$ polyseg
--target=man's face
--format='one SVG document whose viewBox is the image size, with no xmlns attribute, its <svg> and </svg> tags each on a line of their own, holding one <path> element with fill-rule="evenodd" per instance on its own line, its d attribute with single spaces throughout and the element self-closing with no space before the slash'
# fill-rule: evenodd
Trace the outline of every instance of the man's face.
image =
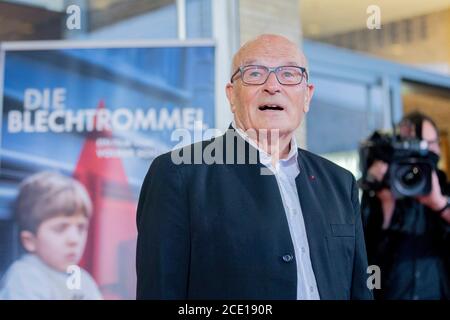
<svg viewBox="0 0 450 320">
<path fill-rule="evenodd" d="M 59 271 L 66 272 L 69 265 L 76 265 L 80 260 L 82 256 L 86 242 L 88 230 L 88 218 L 80 212 L 72 216 L 57 216 L 44 221 L 37 229 L 36 234 L 26 231 L 22 231 L 22 240 L 26 249 L 30 252 L 34 253 L 38 256 L 49 266 Z"/>
<path fill-rule="evenodd" d="M 432 151 L 438 155 L 440 155 L 440 150 L 438 133 L 433 126 L 429 121 L 425 120 L 422 124 L 422 139 L 428 143 L 428 150 Z M 404 126 L 400 126 L 400 136 L 407 138 L 415 138 L 415 127 L 407 125 L 402 125 Z"/>
<path fill-rule="evenodd" d="M 253 129 L 257 131 L 261 129 L 279 129 L 281 135 L 291 135 L 300 124 L 304 115 L 309 109 L 309 103 L 313 93 L 314 87 L 307 84 L 306 74 L 301 83 L 296 85 L 283 85 L 279 83 L 273 71 L 263 85 L 249 85 L 244 83 L 239 74 L 234 78 L 234 82 L 227 84 L 226 91 L 237 126 L 244 130 Z M 306 60 L 294 44 L 281 37 L 272 36 L 263 40 L 256 40 L 237 54 L 235 61 L 236 70 L 239 66 L 254 65 L 260 65 L 268 67 L 289 66 L 295 66 L 306 67 Z M 279 106 L 276 111 L 262 106 Z"/>
</svg>

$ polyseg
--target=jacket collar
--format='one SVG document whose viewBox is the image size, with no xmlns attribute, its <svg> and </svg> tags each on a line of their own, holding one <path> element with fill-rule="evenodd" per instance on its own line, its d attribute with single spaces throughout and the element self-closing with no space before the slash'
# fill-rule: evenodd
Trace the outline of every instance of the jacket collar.
<svg viewBox="0 0 450 320">
<path fill-rule="evenodd" d="M 272 156 L 264 150 L 258 146 L 256 142 L 247 135 L 246 132 L 239 128 L 236 124 L 234 120 L 233 120 L 229 127 L 229 130 L 233 130 L 247 143 L 253 148 L 257 150 L 259 158 L 259 162 L 268 167 L 272 167 Z M 289 162 L 293 160 L 298 161 L 298 145 L 295 136 L 293 136 L 290 143 L 290 150 L 286 158 L 280 159 L 279 162 Z"/>
</svg>

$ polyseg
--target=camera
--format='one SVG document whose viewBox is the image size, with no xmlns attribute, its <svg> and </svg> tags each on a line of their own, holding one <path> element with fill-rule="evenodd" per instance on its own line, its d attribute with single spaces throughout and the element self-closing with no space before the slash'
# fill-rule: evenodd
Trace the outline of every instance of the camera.
<svg viewBox="0 0 450 320">
<path fill-rule="evenodd" d="M 437 154 L 428 150 L 428 146 L 426 141 L 415 139 L 405 139 L 398 136 L 376 131 L 366 140 L 361 142 L 359 150 L 360 162 L 360 169 L 362 173 L 362 177 L 358 182 L 362 190 L 367 191 L 378 191 L 384 188 L 390 188 L 395 198 L 412 197 L 429 194 L 432 187 L 432 173 L 436 169 L 439 158 Z M 377 181 L 372 176 L 368 174 L 368 170 L 375 160 L 381 160 L 387 163 L 389 166 L 388 170 L 381 182 Z"/>
</svg>

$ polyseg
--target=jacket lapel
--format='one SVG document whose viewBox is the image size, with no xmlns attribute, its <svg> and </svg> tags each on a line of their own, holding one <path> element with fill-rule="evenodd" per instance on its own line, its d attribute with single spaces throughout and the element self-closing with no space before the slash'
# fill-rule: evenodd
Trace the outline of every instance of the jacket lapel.
<svg viewBox="0 0 450 320">
<path fill-rule="evenodd" d="M 284 208 L 276 179 L 273 174 L 266 174 L 271 171 L 260 162 L 259 152 L 239 135 L 231 125 L 224 136 L 224 161 L 226 161 L 227 153 L 229 153 L 231 148 L 233 149 L 233 156 L 232 158 L 233 164 L 226 166 L 228 169 L 233 171 L 237 176 L 237 178 L 246 189 L 251 190 L 256 200 L 262 204 L 267 203 L 267 199 L 273 199 L 275 196 L 275 201 L 271 201 L 271 209 L 275 212 L 280 212 L 284 213 Z M 239 151 L 238 148 L 239 144 L 242 144 L 243 148 Z M 283 215 L 284 220 L 286 220 L 286 227 L 288 228 L 287 221 Z M 241 165 L 243 161 L 246 165 Z M 243 152 L 244 156 L 240 157 Z M 234 142 L 230 142 L 233 138 Z"/>
<path fill-rule="evenodd" d="M 298 161 L 300 168 L 300 172 L 296 179 L 296 185 L 306 229 L 312 265 L 321 299 L 336 299 L 336 294 L 334 291 L 331 263 L 328 251 L 327 240 L 327 232 L 329 227 L 329 223 L 326 218 L 326 213 L 322 210 L 320 205 L 322 201 L 326 201 L 326 195 L 323 195 L 323 188 L 321 188 L 321 183 L 317 178 L 317 174 L 310 167 L 304 153 L 299 148 Z"/>
</svg>

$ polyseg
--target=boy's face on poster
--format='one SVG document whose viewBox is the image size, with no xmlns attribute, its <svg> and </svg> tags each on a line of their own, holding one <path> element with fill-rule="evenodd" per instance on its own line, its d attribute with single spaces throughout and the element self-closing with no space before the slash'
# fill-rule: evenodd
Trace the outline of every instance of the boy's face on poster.
<svg viewBox="0 0 450 320">
<path fill-rule="evenodd" d="M 21 236 L 23 244 L 26 250 L 39 256 L 41 260 L 51 267 L 59 271 L 66 272 L 68 266 L 77 264 L 81 259 L 87 239 L 89 220 L 82 212 L 69 216 L 57 216 L 43 221 L 39 226 L 35 234 L 28 231 L 22 231 Z"/>
</svg>

